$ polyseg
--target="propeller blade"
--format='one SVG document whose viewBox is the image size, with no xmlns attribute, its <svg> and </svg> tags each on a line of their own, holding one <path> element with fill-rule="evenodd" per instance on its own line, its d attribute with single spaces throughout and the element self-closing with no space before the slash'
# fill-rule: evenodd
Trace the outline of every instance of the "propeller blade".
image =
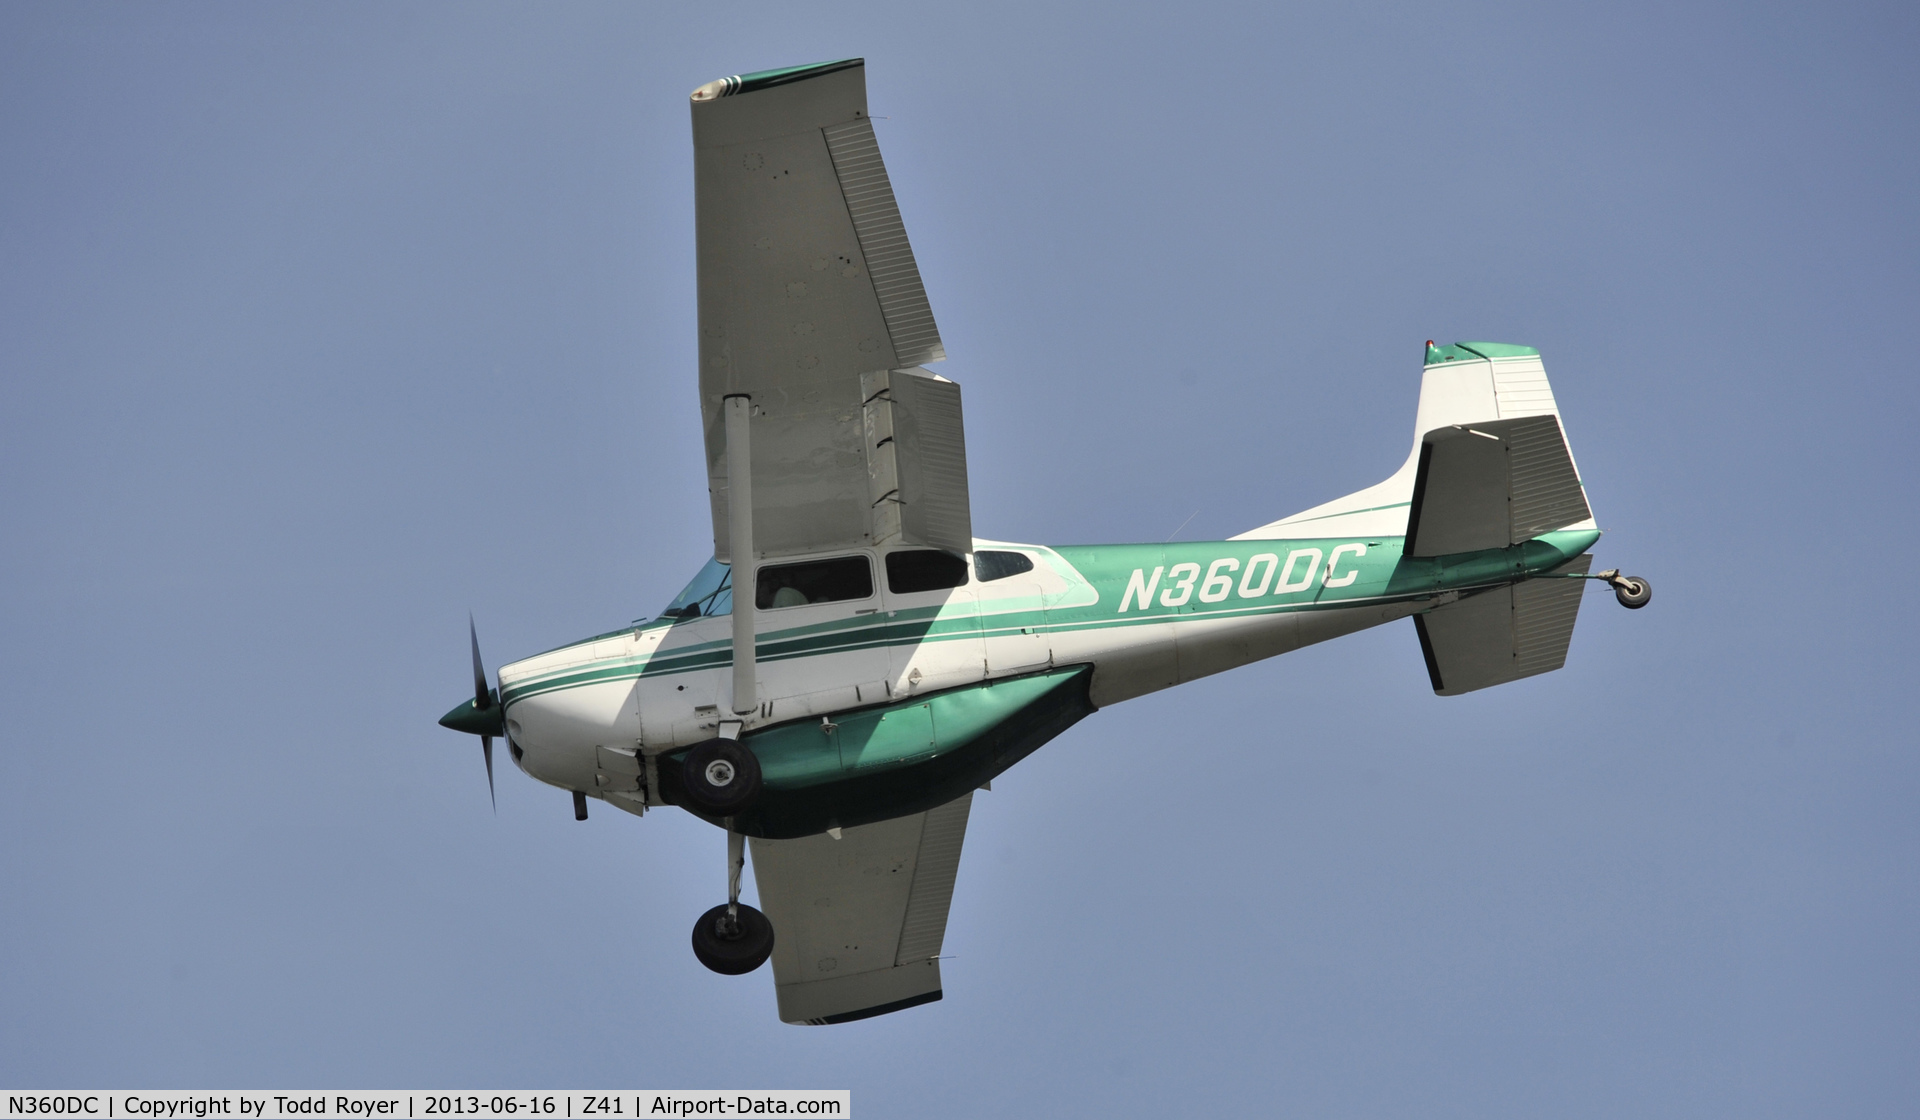
<svg viewBox="0 0 1920 1120">
<path fill-rule="evenodd" d="M 485 709 L 491 706 L 491 695 L 486 682 L 486 677 L 477 640 L 477 630 L 470 613 L 470 637 L 475 694 L 475 709 Z"/>
<path fill-rule="evenodd" d="M 489 785 L 490 801 L 497 815 L 497 797 L 495 793 L 492 760 L 492 749 L 493 737 L 489 735 L 482 735 L 483 756 L 485 763 Z"/>
</svg>

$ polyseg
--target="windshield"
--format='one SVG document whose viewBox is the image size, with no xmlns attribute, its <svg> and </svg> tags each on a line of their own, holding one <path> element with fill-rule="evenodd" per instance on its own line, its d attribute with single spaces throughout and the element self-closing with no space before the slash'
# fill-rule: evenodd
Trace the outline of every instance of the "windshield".
<svg viewBox="0 0 1920 1120">
<path fill-rule="evenodd" d="M 730 615 L 732 597 L 729 566 L 710 559 L 693 579 L 662 613 L 662 617 L 683 618 Z"/>
</svg>

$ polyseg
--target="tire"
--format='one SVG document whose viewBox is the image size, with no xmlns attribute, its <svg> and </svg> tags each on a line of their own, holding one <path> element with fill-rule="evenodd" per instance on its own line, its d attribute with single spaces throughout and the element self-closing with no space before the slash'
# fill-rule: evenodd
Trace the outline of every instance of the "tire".
<svg viewBox="0 0 1920 1120">
<path fill-rule="evenodd" d="M 1651 586 L 1645 579 L 1638 577 L 1623 577 L 1621 584 L 1615 588 L 1617 601 L 1623 606 L 1629 609 L 1638 609 L 1647 605 L 1651 597 Z"/>
<path fill-rule="evenodd" d="M 768 960 L 774 944 L 774 929 L 764 913 L 741 902 L 737 907 L 738 919 L 736 927 L 728 930 L 728 904 L 717 906 L 704 913 L 696 922 L 691 937 L 693 951 L 701 963 L 711 971 L 725 975 L 743 975 L 754 971 Z"/>
<path fill-rule="evenodd" d="M 752 803 L 759 794 L 762 784 L 761 766 L 753 752 L 735 740 L 713 739 L 694 746 L 684 758 L 682 773 L 682 785 L 689 807 L 708 816 L 724 817 L 734 815 Z"/>
</svg>

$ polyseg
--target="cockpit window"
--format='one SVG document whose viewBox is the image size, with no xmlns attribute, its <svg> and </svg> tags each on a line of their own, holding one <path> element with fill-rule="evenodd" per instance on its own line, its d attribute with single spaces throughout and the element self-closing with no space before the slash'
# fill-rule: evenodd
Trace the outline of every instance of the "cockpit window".
<svg viewBox="0 0 1920 1120">
<path fill-rule="evenodd" d="M 755 606 L 763 610 L 794 606 L 871 598 L 874 593 L 871 565 L 866 557 L 857 555 L 792 564 L 764 566 L 758 569 L 755 593 Z"/>
<path fill-rule="evenodd" d="M 661 614 L 664 618 L 689 618 L 730 615 L 732 606 L 731 567 L 711 558 L 695 577 Z"/>
<path fill-rule="evenodd" d="M 1035 567 L 1030 557 L 1022 553 L 1006 551 L 982 551 L 975 553 L 974 564 L 977 577 L 981 582 L 989 582 L 1032 571 Z"/>
</svg>

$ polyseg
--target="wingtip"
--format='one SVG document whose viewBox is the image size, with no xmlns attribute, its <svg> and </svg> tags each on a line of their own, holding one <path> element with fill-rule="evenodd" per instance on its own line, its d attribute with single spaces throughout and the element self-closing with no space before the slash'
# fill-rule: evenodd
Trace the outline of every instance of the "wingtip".
<svg viewBox="0 0 1920 1120">
<path fill-rule="evenodd" d="M 696 104 L 714 101 L 726 97 L 813 78 L 864 65 L 864 57 L 852 58 L 724 77 L 705 83 L 691 92 L 690 100 Z"/>
</svg>

